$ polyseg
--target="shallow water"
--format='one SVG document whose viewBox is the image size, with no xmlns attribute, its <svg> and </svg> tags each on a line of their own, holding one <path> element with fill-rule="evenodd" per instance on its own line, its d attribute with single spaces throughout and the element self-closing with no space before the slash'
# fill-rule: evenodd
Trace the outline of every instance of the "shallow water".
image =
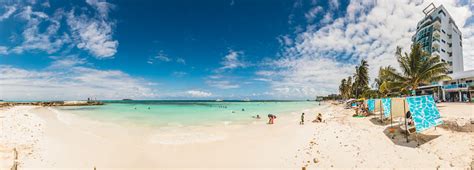
<svg viewBox="0 0 474 170">
<path fill-rule="evenodd" d="M 252 116 L 259 115 L 264 119 L 270 114 L 280 115 L 303 110 L 304 109 L 316 107 L 319 103 L 312 101 L 259 101 L 245 102 L 237 101 L 225 102 L 203 101 L 149 101 L 106 101 L 105 105 L 96 106 L 60 107 L 55 107 L 61 112 L 71 113 L 75 115 L 82 116 L 96 120 L 126 124 L 135 124 L 145 126 L 205 126 L 249 123 L 253 120 Z"/>
</svg>

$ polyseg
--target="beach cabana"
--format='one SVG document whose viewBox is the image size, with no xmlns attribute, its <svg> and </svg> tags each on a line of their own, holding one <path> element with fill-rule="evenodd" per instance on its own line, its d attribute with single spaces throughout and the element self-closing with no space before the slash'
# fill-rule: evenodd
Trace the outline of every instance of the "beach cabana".
<svg viewBox="0 0 474 170">
<path fill-rule="evenodd" d="M 382 101 L 379 99 L 370 99 L 366 100 L 367 104 L 367 108 L 369 112 L 369 113 L 374 114 L 377 112 L 381 112 L 382 108 Z"/>
<path fill-rule="evenodd" d="M 401 129 L 405 131 L 406 135 L 407 143 L 408 141 L 408 135 L 415 132 L 415 135 L 430 128 L 435 127 L 443 123 L 440 118 L 440 114 L 438 109 L 437 109 L 435 101 L 431 95 L 426 95 L 422 96 L 417 96 L 407 97 L 400 100 L 396 100 L 392 99 L 392 118 L 395 113 L 403 110 L 404 122 L 400 125 Z M 409 125 L 406 114 L 409 110 L 413 121 L 413 125 Z M 394 101 L 399 102 L 400 106 L 396 109 Z M 417 129 L 413 132 L 412 129 Z M 416 135 L 416 139 L 418 143 L 418 140 Z"/>
<path fill-rule="evenodd" d="M 416 132 L 421 132 L 435 126 L 442 124 L 443 122 L 440 118 L 440 114 L 435 102 L 432 96 L 430 95 L 425 95 L 423 96 L 417 96 L 407 97 L 406 99 L 409 107 L 412 114 L 413 120 L 414 123 L 416 128 Z"/>
</svg>

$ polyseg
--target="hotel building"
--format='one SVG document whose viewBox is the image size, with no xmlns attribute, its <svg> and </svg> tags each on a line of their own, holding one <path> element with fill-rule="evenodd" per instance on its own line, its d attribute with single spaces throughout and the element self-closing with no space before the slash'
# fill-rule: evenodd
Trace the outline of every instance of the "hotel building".
<svg viewBox="0 0 474 170">
<path fill-rule="evenodd" d="M 464 71 L 462 44 L 462 34 L 455 22 L 447 10 L 443 6 L 435 7 L 434 4 L 431 4 L 423 10 L 425 16 L 422 20 L 418 22 L 415 35 L 412 38 L 413 43 L 420 43 L 425 51 L 431 55 L 440 57 L 440 62 L 444 62 L 448 64 L 448 75 L 453 79 L 449 81 L 436 82 L 431 85 L 420 87 L 416 92 L 420 94 L 434 94 L 439 100 L 455 102 L 472 100 L 474 92 L 473 88 L 474 70 L 468 71 Z"/>
</svg>

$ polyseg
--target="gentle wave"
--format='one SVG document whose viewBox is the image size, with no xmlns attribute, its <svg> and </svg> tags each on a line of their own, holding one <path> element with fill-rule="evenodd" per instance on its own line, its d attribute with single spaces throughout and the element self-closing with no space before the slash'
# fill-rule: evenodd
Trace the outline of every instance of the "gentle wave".
<svg viewBox="0 0 474 170">
<path fill-rule="evenodd" d="M 72 124 L 72 118 L 63 113 L 58 110 L 51 107 L 48 107 L 47 109 L 56 114 L 56 118 L 61 122 L 65 124 L 70 125 Z"/>
</svg>

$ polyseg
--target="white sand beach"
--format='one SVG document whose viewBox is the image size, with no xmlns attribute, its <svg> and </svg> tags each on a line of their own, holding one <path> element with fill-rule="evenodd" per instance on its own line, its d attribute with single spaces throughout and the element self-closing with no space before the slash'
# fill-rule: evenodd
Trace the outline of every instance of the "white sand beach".
<svg viewBox="0 0 474 170">
<path fill-rule="evenodd" d="M 404 135 L 396 133 L 393 140 L 387 129 L 388 125 L 381 125 L 375 117 L 352 118 L 353 110 L 344 109 L 341 105 L 326 104 L 320 107 L 304 111 L 306 115 L 306 125 L 298 125 L 300 114 L 296 112 L 278 117 L 274 125 L 266 125 L 266 119 L 256 120 L 249 125 L 220 125 L 205 127 L 180 127 L 169 129 L 158 129 L 134 126 L 125 126 L 93 120 L 55 111 L 47 107 L 31 106 L 20 106 L 1 108 L 0 115 L 0 169 L 9 169 L 14 163 L 13 149 L 18 150 L 19 156 L 18 160 L 20 169 L 39 169 L 43 168 L 74 169 L 135 169 L 154 168 L 175 169 L 208 169 L 212 168 L 225 169 L 300 169 L 304 166 L 308 169 L 327 168 L 472 168 L 474 160 L 474 133 L 456 130 L 440 127 L 428 130 L 418 135 L 420 147 L 411 135 L 409 144 Z M 474 120 L 474 105 L 459 103 L 443 103 L 439 105 L 442 120 L 458 122 L 459 126 L 470 125 L 470 121 Z M 323 113 L 324 123 L 311 123 L 318 112 Z M 187 141 L 180 143 L 172 140 Z M 207 140 L 201 140 L 200 136 Z"/>
</svg>

